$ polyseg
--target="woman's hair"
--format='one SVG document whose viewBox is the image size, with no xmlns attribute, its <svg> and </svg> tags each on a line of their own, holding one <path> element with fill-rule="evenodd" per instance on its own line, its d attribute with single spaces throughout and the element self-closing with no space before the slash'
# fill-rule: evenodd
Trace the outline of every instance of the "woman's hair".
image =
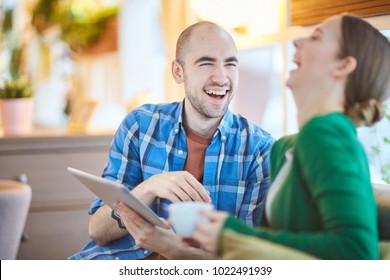
<svg viewBox="0 0 390 280">
<path fill-rule="evenodd" d="M 356 68 L 349 76 L 346 84 L 345 95 L 346 99 L 344 111 L 347 116 L 351 118 L 357 126 L 364 125 L 372 125 L 383 117 L 384 113 L 383 102 L 390 96 L 390 42 L 380 32 L 365 21 L 357 17 L 349 15 L 343 15 L 341 26 L 341 45 L 339 57 L 344 58 L 350 56 L 354 57 L 357 62 Z"/>
</svg>

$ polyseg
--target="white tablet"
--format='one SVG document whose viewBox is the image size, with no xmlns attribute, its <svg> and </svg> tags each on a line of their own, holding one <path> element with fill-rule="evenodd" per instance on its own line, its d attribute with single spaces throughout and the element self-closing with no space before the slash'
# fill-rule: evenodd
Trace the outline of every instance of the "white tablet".
<svg viewBox="0 0 390 280">
<path fill-rule="evenodd" d="M 114 209 L 113 203 L 120 201 L 125 203 L 145 219 L 154 225 L 162 227 L 164 224 L 160 219 L 144 202 L 140 200 L 130 192 L 129 193 L 124 186 L 120 184 L 76 169 L 68 167 L 68 171 L 76 178 L 85 186 L 96 195 L 100 198 L 108 205 L 113 209 Z"/>
</svg>

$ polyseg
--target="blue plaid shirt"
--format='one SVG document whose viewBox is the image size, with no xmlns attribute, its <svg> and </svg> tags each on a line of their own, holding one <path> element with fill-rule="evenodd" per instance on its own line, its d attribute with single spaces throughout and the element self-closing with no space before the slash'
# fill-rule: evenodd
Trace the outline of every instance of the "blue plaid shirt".
<svg viewBox="0 0 390 280">
<path fill-rule="evenodd" d="M 261 219 L 266 192 L 269 186 L 269 152 L 274 140 L 268 133 L 239 115 L 234 115 L 228 109 L 225 115 L 206 150 L 204 166 L 203 185 L 210 192 L 210 196 L 216 209 L 226 211 L 234 215 L 247 224 L 252 225 L 259 225 Z M 186 135 L 182 123 L 182 116 L 183 102 L 178 103 L 151 105 L 145 105 L 131 112 L 124 120 L 117 131 L 112 144 L 108 160 L 103 173 L 104 178 L 121 183 L 130 190 L 152 176 L 163 172 L 184 170 L 187 153 Z M 152 252 L 143 248 L 138 247 L 130 234 L 111 242 L 105 246 L 98 246 L 95 242 L 91 241 L 79 252 L 69 258 L 71 259 L 139 259 L 147 257 Z M 171 202 L 165 199 L 157 198 L 150 206 L 160 217 L 168 218 L 167 207 Z M 89 213 L 94 213 L 103 203 L 97 196 L 91 206 Z"/>
</svg>

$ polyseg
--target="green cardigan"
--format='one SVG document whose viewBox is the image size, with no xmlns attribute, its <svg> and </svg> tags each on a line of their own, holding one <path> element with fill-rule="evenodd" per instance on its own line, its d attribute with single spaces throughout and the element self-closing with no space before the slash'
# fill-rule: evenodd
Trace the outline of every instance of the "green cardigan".
<svg viewBox="0 0 390 280">
<path fill-rule="evenodd" d="M 332 114 L 316 117 L 307 122 L 298 135 L 290 136 L 282 138 L 275 143 L 271 151 L 271 183 L 285 162 L 285 152 L 293 146 L 293 158 L 290 171 L 275 196 L 271 206 L 271 220 L 266 222 L 270 227 L 261 227 L 255 228 L 247 226 L 230 216 L 225 223 L 223 229 L 232 229 L 238 232 L 255 236 L 303 251 L 322 259 L 378 259 L 377 208 L 370 180 L 368 164 L 365 152 L 358 140 L 355 126 L 347 117 L 339 113 Z"/>
</svg>

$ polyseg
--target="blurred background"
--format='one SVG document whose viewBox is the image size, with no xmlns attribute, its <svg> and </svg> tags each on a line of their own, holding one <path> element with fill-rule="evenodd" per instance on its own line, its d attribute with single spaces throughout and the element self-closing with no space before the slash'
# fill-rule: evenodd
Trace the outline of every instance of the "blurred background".
<svg viewBox="0 0 390 280">
<path fill-rule="evenodd" d="M 16 236 L 14 250 L 9 258 L 26 259 L 65 259 L 79 250 L 88 240 L 88 210 L 94 195 L 74 180 L 66 169 L 70 166 L 98 175 L 102 173 L 115 130 L 126 114 L 142 104 L 181 101 L 184 97 L 183 88 L 175 83 L 170 70 L 171 62 L 174 58 L 176 41 L 180 33 L 189 25 L 202 20 L 213 21 L 225 27 L 235 40 L 238 48 L 240 79 L 238 90 L 230 106 L 233 112 L 241 114 L 271 133 L 276 138 L 297 132 L 296 109 L 290 91 L 284 86 L 289 72 L 293 67 L 292 58 L 294 51 L 292 40 L 309 34 L 315 25 L 331 15 L 347 12 L 362 16 L 390 38 L 390 0 L 341 0 L 335 1 L 271 0 L 0 0 L 0 186 L 4 179 L 28 183 L 32 191 L 31 203 L 24 205 L 13 203 L 16 209 L 28 211 L 26 221 L 19 219 L 20 225 L 25 225 L 20 243 L 13 229 L 15 223 L 4 224 L 0 220 L 0 229 L 5 229 L 8 235 L 0 235 L 0 249 L 11 242 L 7 236 Z M 386 118 L 372 128 L 358 128 L 358 135 L 366 150 L 369 159 L 372 181 L 390 184 L 390 108 L 387 104 Z"/>
<path fill-rule="evenodd" d="M 82 132 L 115 130 L 125 115 L 134 108 L 144 103 L 157 103 L 181 100 L 184 96 L 182 87 L 175 84 L 170 72 L 170 65 L 174 57 L 176 40 L 181 31 L 190 24 L 203 20 L 210 20 L 222 25 L 233 35 L 239 49 L 240 71 L 239 89 L 231 105 L 232 110 L 243 115 L 264 128 L 277 138 L 297 131 L 294 102 L 284 85 L 290 68 L 294 50 L 291 40 L 309 33 L 313 25 L 325 18 L 341 10 L 362 15 L 389 37 L 390 23 L 388 1 L 364 1 L 368 7 L 362 7 L 360 1 L 345 1 L 339 5 L 319 2 L 313 7 L 312 1 L 262 0 L 39 0 L 0 0 L 0 89 L 8 81 L 20 81 L 27 84 L 33 100 L 33 128 L 64 129 L 72 128 L 72 118 L 85 116 L 79 125 L 76 120 L 74 127 Z M 390 170 L 389 115 L 385 121 L 370 129 L 359 129 L 359 135 L 367 149 L 375 178 L 390 177 L 383 172 Z M 80 103 L 81 109 L 75 109 Z"/>
</svg>

